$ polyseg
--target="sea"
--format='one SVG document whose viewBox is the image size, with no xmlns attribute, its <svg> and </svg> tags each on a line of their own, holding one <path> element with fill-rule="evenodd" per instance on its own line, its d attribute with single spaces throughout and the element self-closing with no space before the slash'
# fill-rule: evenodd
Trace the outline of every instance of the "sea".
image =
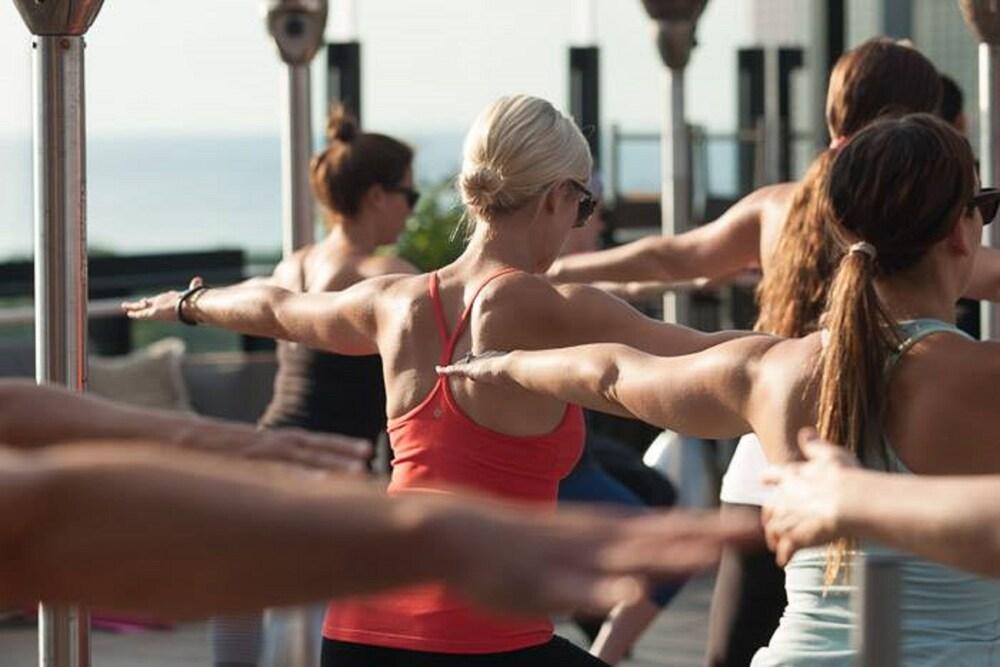
<svg viewBox="0 0 1000 667">
<path fill-rule="evenodd" d="M 255 136 L 90 137 L 87 148 L 88 245 L 93 251 L 123 254 L 241 248 L 252 254 L 275 254 L 281 245 L 280 137 L 276 134 Z M 28 135 L 0 138 L 0 262 L 30 257 L 33 243 L 32 139 Z M 415 173 L 417 182 L 425 186 L 453 177 L 460 167 L 463 133 L 440 131 L 402 137 L 416 148 Z M 622 142 L 617 152 L 618 185 L 622 193 L 659 191 L 659 149 L 656 141 Z M 707 146 L 705 178 L 709 192 L 736 191 L 736 153 L 734 145 L 718 143 Z"/>
</svg>

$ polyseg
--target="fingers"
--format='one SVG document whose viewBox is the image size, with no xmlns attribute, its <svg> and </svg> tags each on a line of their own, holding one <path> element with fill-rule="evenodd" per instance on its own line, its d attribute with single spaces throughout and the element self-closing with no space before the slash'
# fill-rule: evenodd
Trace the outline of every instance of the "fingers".
<svg viewBox="0 0 1000 667">
<path fill-rule="evenodd" d="M 251 447 L 243 451 L 248 458 L 276 460 L 326 471 L 345 473 L 363 473 L 367 471 L 367 463 L 372 453 L 372 446 L 367 441 L 335 435 L 317 435 L 298 429 L 279 429 L 261 433 L 260 446 Z"/>
<path fill-rule="evenodd" d="M 192 278 L 189 284 L 189 289 L 202 286 L 204 284 L 202 276 L 196 276 Z"/>
</svg>

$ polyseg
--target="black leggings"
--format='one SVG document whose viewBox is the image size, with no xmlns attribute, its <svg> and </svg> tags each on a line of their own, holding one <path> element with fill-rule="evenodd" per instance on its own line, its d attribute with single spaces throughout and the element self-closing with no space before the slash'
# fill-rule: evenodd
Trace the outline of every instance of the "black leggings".
<svg viewBox="0 0 1000 667">
<path fill-rule="evenodd" d="M 403 649 L 396 649 L 344 642 L 323 638 L 321 667 L 607 667 L 607 664 L 561 637 L 555 636 L 545 644 L 509 652 L 486 654 L 455 654 L 423 652 Z"/>
<path fill-rule="evenodd" d="M 742 553 L 732 550 L 725 550 L 719 568 L 711 605 L 705 667 L 746 667 L 758 649 L 767 645 L 777 626 L 787 602 L 784 585 L 784 571 L 776 564 L 773 553 L 766 550 L 754 553 Z M 723 512 L 728 507 L 748 508 L 723 504 Z"/>
</svg>

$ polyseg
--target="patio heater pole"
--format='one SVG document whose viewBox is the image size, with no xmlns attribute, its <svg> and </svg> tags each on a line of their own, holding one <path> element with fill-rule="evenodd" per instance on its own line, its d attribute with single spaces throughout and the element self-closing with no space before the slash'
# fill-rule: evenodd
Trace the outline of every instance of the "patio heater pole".
<svg viewBox="0 0 1000 667">
<path fill-rule="evenodd" d="M 657 22 L 657 46 L 665 68 L 664 90 L 666 100 L 661 139 L 661 167 L 662 175 L 661 204 L 662 234 L 669 237 L 682 231 L 689 225 L 691 186 L 689 135 L 685 120 L 684 71 L 695 43 L 695 31 L 698 19 L 708 0 L 643 0 L 644 7 L 651 18 Z M 664 299 L 664 321 L 683 323 L 689 320 L 687 298 L 669 293 Z"/>
<path fill-rule="evenodd" d="M 284 91 L 286 111 L 283 115 L 282 147 L 283 153 L 283 252 L 286 257 L 297 249 L 312 242 L 314 235 L 314 221 L 312 197 L 309 186 L 309 163 L 312 153 L 311 94 L 310 63 L 322 44 L 328 12 L 328 0 L 267 0 L 266 21 L 269 32 L 276 44 L 281 58 L 288 68 Z"/>
<path fill-rule="evenodd" d="M 855 664 L 859 667 L 895 667 L 899 666 L 900 620 L 900 559 L 895 556 L 868 555 L 860 559 L 860 577 L 861 583 L 854 600 L 858 623 L 853 633 L 852 643 L 857 655 Z"/>
<path fill-rule="evenodd" d="M 996 187 L 1000 179 L 1000 0 L 960 0 L 961 9 L 967 24 L 979 41 L 979 66 L 980 148 L 981 178 L 983 186 Z M 981 334 L 983 339 L 1000 339 L 1000 308 L 995 304 L 983 301 L 981 315 Z M 1000 229 L 992 225 L 985 228 L 983 242 L 992 247 L 1000 247 Z"/>
<path fill-rule="evenodd" d="M 62 385 L 76 391 L 83 391 L 86 384 L 87 272 L 86 250 L 84 35 L 102 8 L 103 0 L 52 0 L 44 4 L 34 0 L 15 0 L 16 6 L 34 38 L 34 122 L 35 336 L 36 382 Z M 83 609 L 39 605 L 39 664 L 45 667 L 87 667 L 90 663 L 89 618 Z"/>
</svg>

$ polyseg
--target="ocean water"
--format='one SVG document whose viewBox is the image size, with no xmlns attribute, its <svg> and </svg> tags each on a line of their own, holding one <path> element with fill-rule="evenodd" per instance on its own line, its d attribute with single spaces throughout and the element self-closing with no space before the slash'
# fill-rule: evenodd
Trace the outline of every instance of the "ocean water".
<svg viewBox="0 0 1000 667">
<path fill-rule="evenodd" d="M 280 247 L 281 207 L 280 166 L 280 138 L 276 135 L 234 137 L 200 136 L 178 137 L 91 138 L 88 143 L 88 240 L 91 248 L 122 253 L 162 252 L 240 247 L 252 252 L 276 252 Z M 30 256 L 32 245 L 32 153 L 30 136 L 0 139 L 0 260 Z M 442 132 L 404 137 L 417 149 L 415 170 L 418 183 L 433 183 L 455 174 L 460 166 L 462 134 Z M 655 142 L 623 145 L 618 162 L 619 179 L 624 191 L 657 192 L 659 180 L 659 152 Z M 708 144 L 704 180 L 710 192 L 728 192 L 735 187 L 735 146 Z"/>
</svg>

